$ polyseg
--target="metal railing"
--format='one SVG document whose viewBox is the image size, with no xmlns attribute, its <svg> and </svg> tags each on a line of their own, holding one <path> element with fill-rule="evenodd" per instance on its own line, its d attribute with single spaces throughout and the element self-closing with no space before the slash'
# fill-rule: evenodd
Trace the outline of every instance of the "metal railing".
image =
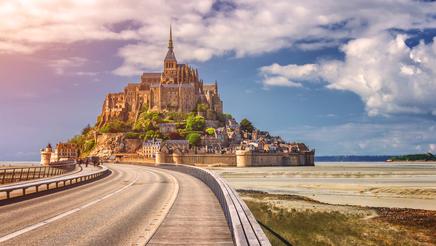
<svg viewBox="0 0 436 246">
<path fill-rule="evenodd" d="M 64 187 L 68 185 L 79 184 L 77 183 L 89 181 L 93 179 L 105 176 L 110 174 L 110 170 L 106 167 L 102 166 L 100 170 L 91 173 L 83 174 L 79 173 L 70 175 L 47 179 L 41 180 L 34 180 L 36 181 L 12 185 L 0 186 L 0 193 L 6 193 L 6 199 L 12 198 L 11 193 L 18 190 L 21 190 L 21 196 L 27 195 L 26 191 L 30 188 L 34 188 L 34 193 L 42 191 L 41 186 L 45 188 L 44 191 L 51 189 Z M 20 195 L 20 194 L 13 196 L 16 197 Z"/>
<path fill-rule="evenodd" d="M 181 172 L 188 174 L 197 178 L 204 182 L 210 188 L 217 198 L 222 208 L 233 237 L 234 242 L 236 246 L 245 245 L 264 245 L 269 246 L 271 244 L 253 215 L 243 200 L 239 196 L 237 192 L 232 188 L 228 184 L 225 180 L 216 174 L 208 170 L 193 166 L 177 164 L 160 164 L 158 167 Z"/>
<path fill-rule="evenodd" d="M 40 166 L 22 167 L 4 168 L 0 168 L 0 184 L 6 184 L 24 181 L 43 178 L 50 177 L 58 175 L 61 175 L 74 170 L 76 166 L 75 161 L 65 161 L 63 162 L 58 162 L 49 166 Z"/>
</svg>

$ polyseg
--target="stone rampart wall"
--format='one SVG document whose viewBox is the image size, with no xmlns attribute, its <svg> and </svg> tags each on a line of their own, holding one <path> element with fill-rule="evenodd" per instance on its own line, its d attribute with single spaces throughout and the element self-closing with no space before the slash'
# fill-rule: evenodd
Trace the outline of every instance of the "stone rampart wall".
<svg viewBox="0 0 436 246">
<path fill-rule="evenodd" d="M 183 155 L 177 154 L 173 154 L 173 163 L 179 164 L 183 163 L 187 163 L 192 165 L 201 164 L 224 164 L 232 166 L 236 166 L 236 156 L 233 154 L 181 154 Z"/>
<path fill-rule="evenodd" d="M 314 165 L 314 154 L 308 153 L 289 154 L 281 153 L 261 153 L 246 151 L 237 151 L 236 154 L 180 154 L 178 153 L 170 154 L 163 152 L 156 153 L 156 158 L 155 162 L 158 164 L 163 163 L 168 163 L 196 165 L 203 165 L 220 164 L 230 166 L 244 167 L 261 166 L 310 166 Z"/>
</svg>

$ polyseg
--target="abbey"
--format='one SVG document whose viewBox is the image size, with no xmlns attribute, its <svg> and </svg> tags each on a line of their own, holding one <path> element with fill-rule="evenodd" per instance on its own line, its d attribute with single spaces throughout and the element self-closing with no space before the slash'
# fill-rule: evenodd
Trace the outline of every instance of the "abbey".
<svg viewBox="0 0 436 246">
<path fill-rule="evenodd" d="M 98 126 L 102 126 L 106 123 L 115 119 L 134 122 L 137 118 L 143 107 L 150 111 L 165 112 L 177 112 L 188 113 L 196 109 L 197 105 L 201 103 L 207 105 L 212 116 L 223 112 L 223 105 L 218 93 L 218 87 L 216 81 L 212 84 L 204 84 L 199 77 L 198 70 L 193 68 L 187 64 L 181 64 L 177 63 L 173 43 L 171 26 L 168 46 L 168 50 L 163 63 L 163 72 L 159 73 L 143 73 L 139 83 L 131 83 L 126 86 L 123 92 L 119 93 L 112 93 L 107 95 L 98 122 Z"/>
</svg>

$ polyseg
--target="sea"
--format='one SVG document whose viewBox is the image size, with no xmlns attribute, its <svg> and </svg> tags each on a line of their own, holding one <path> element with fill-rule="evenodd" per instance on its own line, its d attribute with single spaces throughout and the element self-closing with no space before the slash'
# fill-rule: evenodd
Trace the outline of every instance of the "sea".
<svg viewBox="0 0 436 246">
<path fill-rule="evenodd" d="M 40 162 L 38 161 L 0 161 L 0 167 L 14 167 L 31 166 L 40 166 Z"/>
</svg>

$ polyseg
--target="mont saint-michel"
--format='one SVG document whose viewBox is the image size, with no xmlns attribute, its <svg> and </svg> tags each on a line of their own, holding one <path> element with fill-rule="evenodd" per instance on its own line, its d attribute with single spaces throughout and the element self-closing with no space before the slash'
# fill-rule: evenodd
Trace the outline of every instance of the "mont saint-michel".
<svg viewBox="0 0 436 246">
<path fill-rule="evenodd" d="M 114 120 L 120 120 L 126 122 L 137 122 L 142 109 L 150 112 L 169 113 L 167 112 L 186 114 L 197 111 L 198 107 L 201 105 L 202 112 L 208 112 L 207 119 L 212 120 L 216 120 L 218 114 L 222 114 L 223 110 L 222 102 L 218 93 L 218 86 L 216 82 L 212 84 L 204 84 L 199 75 L 198 70 L 186 64 L 179 64 L 175 56 L 171 28 L 168 44 L 168 50 L 163 63 L 163 73 L 143 73 L 140 80 L 140 83 L 130 84 L 120 93 L 115 93 L 107 95 L 103 108 L 102 113 L 98 121 L 98 126 L 102 126 Z"/>
<path fill-rule="evenodd" d="M 49 146 L 41 151 L 41 163 L 47 165 L 52 161 L 58 161 L 81 157 L 94 156 L 113 161 L 172 163 L 180 163 L 196 165 L 218 165 L 243 167 L 250 166 L 313 166 L 315 150 L 310 150 L 304 143 L 286 142 L 279 136 L 273 136 L 267 131 L 258 130 L 247 118 L 238 123 L 231 114 L 223 113 L 223 103 L 219 94 L 218 82 L 207 84 L 200 78 L 199 71 L 187 64 L 178 63 L 176 57 L 171 28 L 170 27 L 168 49 L 163 61 L 163 71 L 158 73 L 143 72 L 138 83 L 128 83 L 123 92 L 107 94 L 101 112 L 94 127 L 86 127 L 82 134 L 73 138 L 67 143 L 59 143 L 54 150 Z"/>
<path fill-rule="evenodd" d="M 348 246 L 436 245 L 436 1 L 412 0 L 371 1 L 299 0 L 252 1 L 220 0 L 111 1 L 105 0 L 8 0 L 0 2 L 0 183 L 0 246 L 37 246 L 70 245 L 78 246 L 173 245 L 267 246 L 286 245 L 309 246 L 317 245 Z"/>
</svg>

